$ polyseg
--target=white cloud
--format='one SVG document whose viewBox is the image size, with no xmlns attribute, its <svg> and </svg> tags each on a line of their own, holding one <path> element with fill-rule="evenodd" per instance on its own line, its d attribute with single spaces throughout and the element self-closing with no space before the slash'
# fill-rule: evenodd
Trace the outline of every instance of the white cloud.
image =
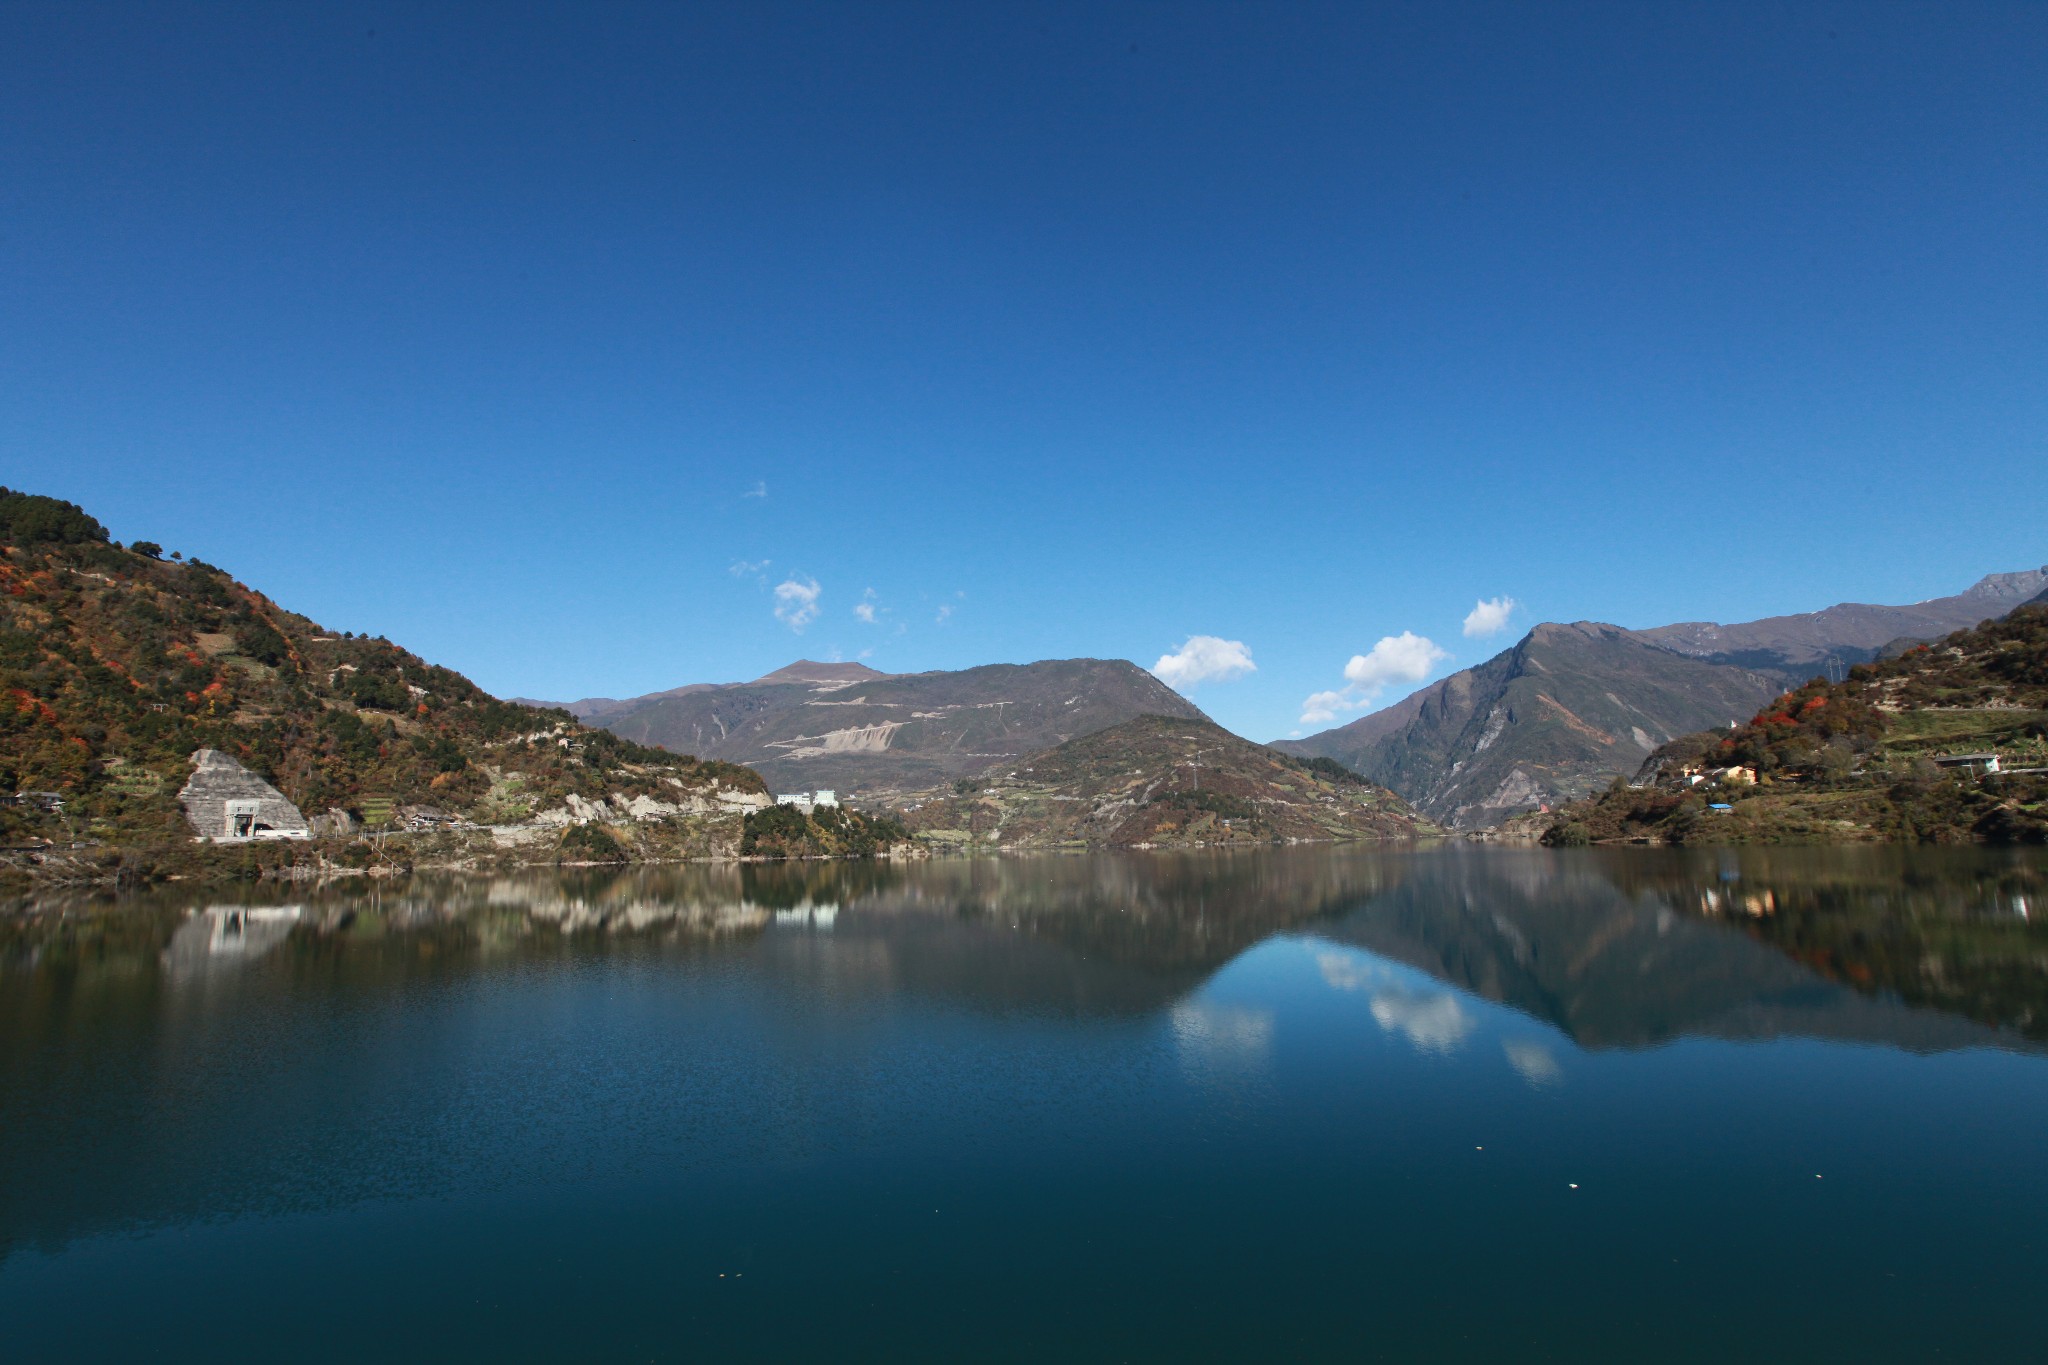
<svg viewBox="0 0 2048 1365">
<path fill-rule="evenodd" d="M 1367 654 L 1354 656 L 1344 667 L 1344 676 L 1348 684 L 1361 692 L 1375 695 L 1391 683 L 1419 683 L 1437 663 L 1447 660 L 1450 656 L 1433 642 L 1410 631 L 1404 631 L 1401 635 L 1381 638 Z"/>
<path fill-rule="evenodd" d="M 870 588 L 865 590 L 861 601 L 855 604 L 853 611 L 854 617 L 865 624 L 877 624 L 879 617 L 879 609 L 876 602 L 876 591 Z"/>
<path fill-rule="evenodd" d="M 769 495 L 765 481 L 757 481 L 753 486 L 742 493 L 742 498 L 757 498 L 764 499 Z"/>
<path fill-rule="evenodd" d="M 821 588 L 815 579 L 792 577 L 774 587 L 775 606 L 774 616 L 799 633 L 818 616 Z"/>
<path fill-rule="evenodd" d="M 1207 635 L 1193 635 L 1176 651 L 1161 656 L 1151 670 L 1157 677 L 1175 690 L 1184 692 L 1201 683 L 1229 681 L 1257 670 L 1245 643 Z"/>
<path fill-rule="evenodd" d="M 940 606 L 936 612 L 935 623 L 941 625 L 945 625 L 953 612 L 953 607 L 950 603 Z"/>
<path fill-rule="evenodd" d="M 1334 719 L 1339 709 L 1350 709 L 1352 704 L 1343 692 L 1325 691 L 1313 694 L 1305 700 L 1299 722 L 1304 725 L 1324 724 Z"/>
<path fill-rule="evenodd" d="M 1340 690 L 1317 692 L 1304 700 L 1300 724 L 1327 724 L 1341 712 L 1360 709 L 1375 702 L 1388 685 L 1420 683 L 1434 667 L 1452 657 L 1429 639 L 1406 630 L 1398 636 L 1382 637 L 1367 654 L 1353 656 L 1344 667 L 1345 687 Z"/>
<path fill-rule="evenodd" d="M 1504 595 L 1489 599 L 1480 599 L 1463 621 L 1463 634 L 1469 638 L 1483 638 L 1496 634 L 1506 626 L 1512 613 L 1520 605 L 1516 599 Z"/>
<path fill-rule="evenodd" d="M 765 559 L 758 561 L 739 560 L 730 565 L 728 572 L 735 577 L 760 577 L 771 564 L 772 560 Z"/>
</svg>

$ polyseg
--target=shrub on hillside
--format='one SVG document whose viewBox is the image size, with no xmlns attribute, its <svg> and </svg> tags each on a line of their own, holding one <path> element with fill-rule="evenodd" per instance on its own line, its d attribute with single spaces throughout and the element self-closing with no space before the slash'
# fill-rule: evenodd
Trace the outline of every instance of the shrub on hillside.
<svg viewBox="0 0 2048 1365">
<path fill-rule="evenodd" d="M 24 493 L 0 487 L 0 542 L 19 545 L 105 543 L 109 538 L 106 529 L 76 504 L 49 497 Z"/>
</svg>

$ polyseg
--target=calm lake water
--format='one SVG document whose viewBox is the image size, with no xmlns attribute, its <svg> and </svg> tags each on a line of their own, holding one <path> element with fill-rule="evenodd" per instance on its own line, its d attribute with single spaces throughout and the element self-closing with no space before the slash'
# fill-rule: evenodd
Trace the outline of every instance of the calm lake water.
<svg viewBox="0 0 2048 1365">
<path fill-rule="evenodd" d="M 2042 1358 L 2048 1224 L 2048 865 L 2039 856 L 1974 850 L 1536 851 L 1457 848 L 707 869 L 149 901 L 0 923 L 0 1346 L 8 1360 L 1135 1360 L 1980 1361 Z"/>
</svg>

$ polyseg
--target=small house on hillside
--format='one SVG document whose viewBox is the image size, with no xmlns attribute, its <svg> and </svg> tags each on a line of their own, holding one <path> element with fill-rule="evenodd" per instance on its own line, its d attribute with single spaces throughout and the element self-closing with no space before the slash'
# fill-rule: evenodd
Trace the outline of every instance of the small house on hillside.
<svg viewBox="0 0 2048 1365">
<path fill-rule="evenodd" d="M 227 754 L 211 749 L 201 749 L 192 756 L 196 768 L 178 798 L 198 838 L 221 842 L 311 838 L 311 830 L 303 814 L 283 794 Z"/>
<path fill-rule="evenodd" d="M 1972 776 L 1982 776 L 2000 772 L 2000 762 L 1997 753 L 1973 753 L 1967 754 L 1936 756 L 1933 761 L 1942 769 L 1956 771 Z"/>
</svg>

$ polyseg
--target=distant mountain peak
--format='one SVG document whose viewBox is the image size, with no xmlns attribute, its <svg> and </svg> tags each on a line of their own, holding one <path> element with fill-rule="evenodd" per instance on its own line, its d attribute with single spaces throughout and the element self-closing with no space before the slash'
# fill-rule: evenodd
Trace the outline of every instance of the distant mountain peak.
<svg viewBox="0 0 2048 1365">
<path fill-rule="evenodd" d="M 858 662 L 829 662 L 801 659 L 751 681 L 750 686 L 805 683 L 843 684 L 874 680 L 893 676 Z"/>
<path fill-rule="evenodd" d="M 1999 601 L 2022 602 L 2033 598 L 2048 588 L 2048 565 L 2039 569 L 2008 573 L 1986 575 L 1959 596 L 1966 598 Z"/>
<path fill-rule="evenodd" d="M 1068 659 L 891 675 L 858 663 L 799 660 L 752 682 L 721 685 L 623 703 L 604 712 L 597 722 L 623 737 L 684 752 L 748 764 L 763 773 L 778 790 L 836 789 L 842 793 L 924 789 L 1150 713 L 1206 721 L 1197 707 L 1127 660 Z"/>
</svg>

